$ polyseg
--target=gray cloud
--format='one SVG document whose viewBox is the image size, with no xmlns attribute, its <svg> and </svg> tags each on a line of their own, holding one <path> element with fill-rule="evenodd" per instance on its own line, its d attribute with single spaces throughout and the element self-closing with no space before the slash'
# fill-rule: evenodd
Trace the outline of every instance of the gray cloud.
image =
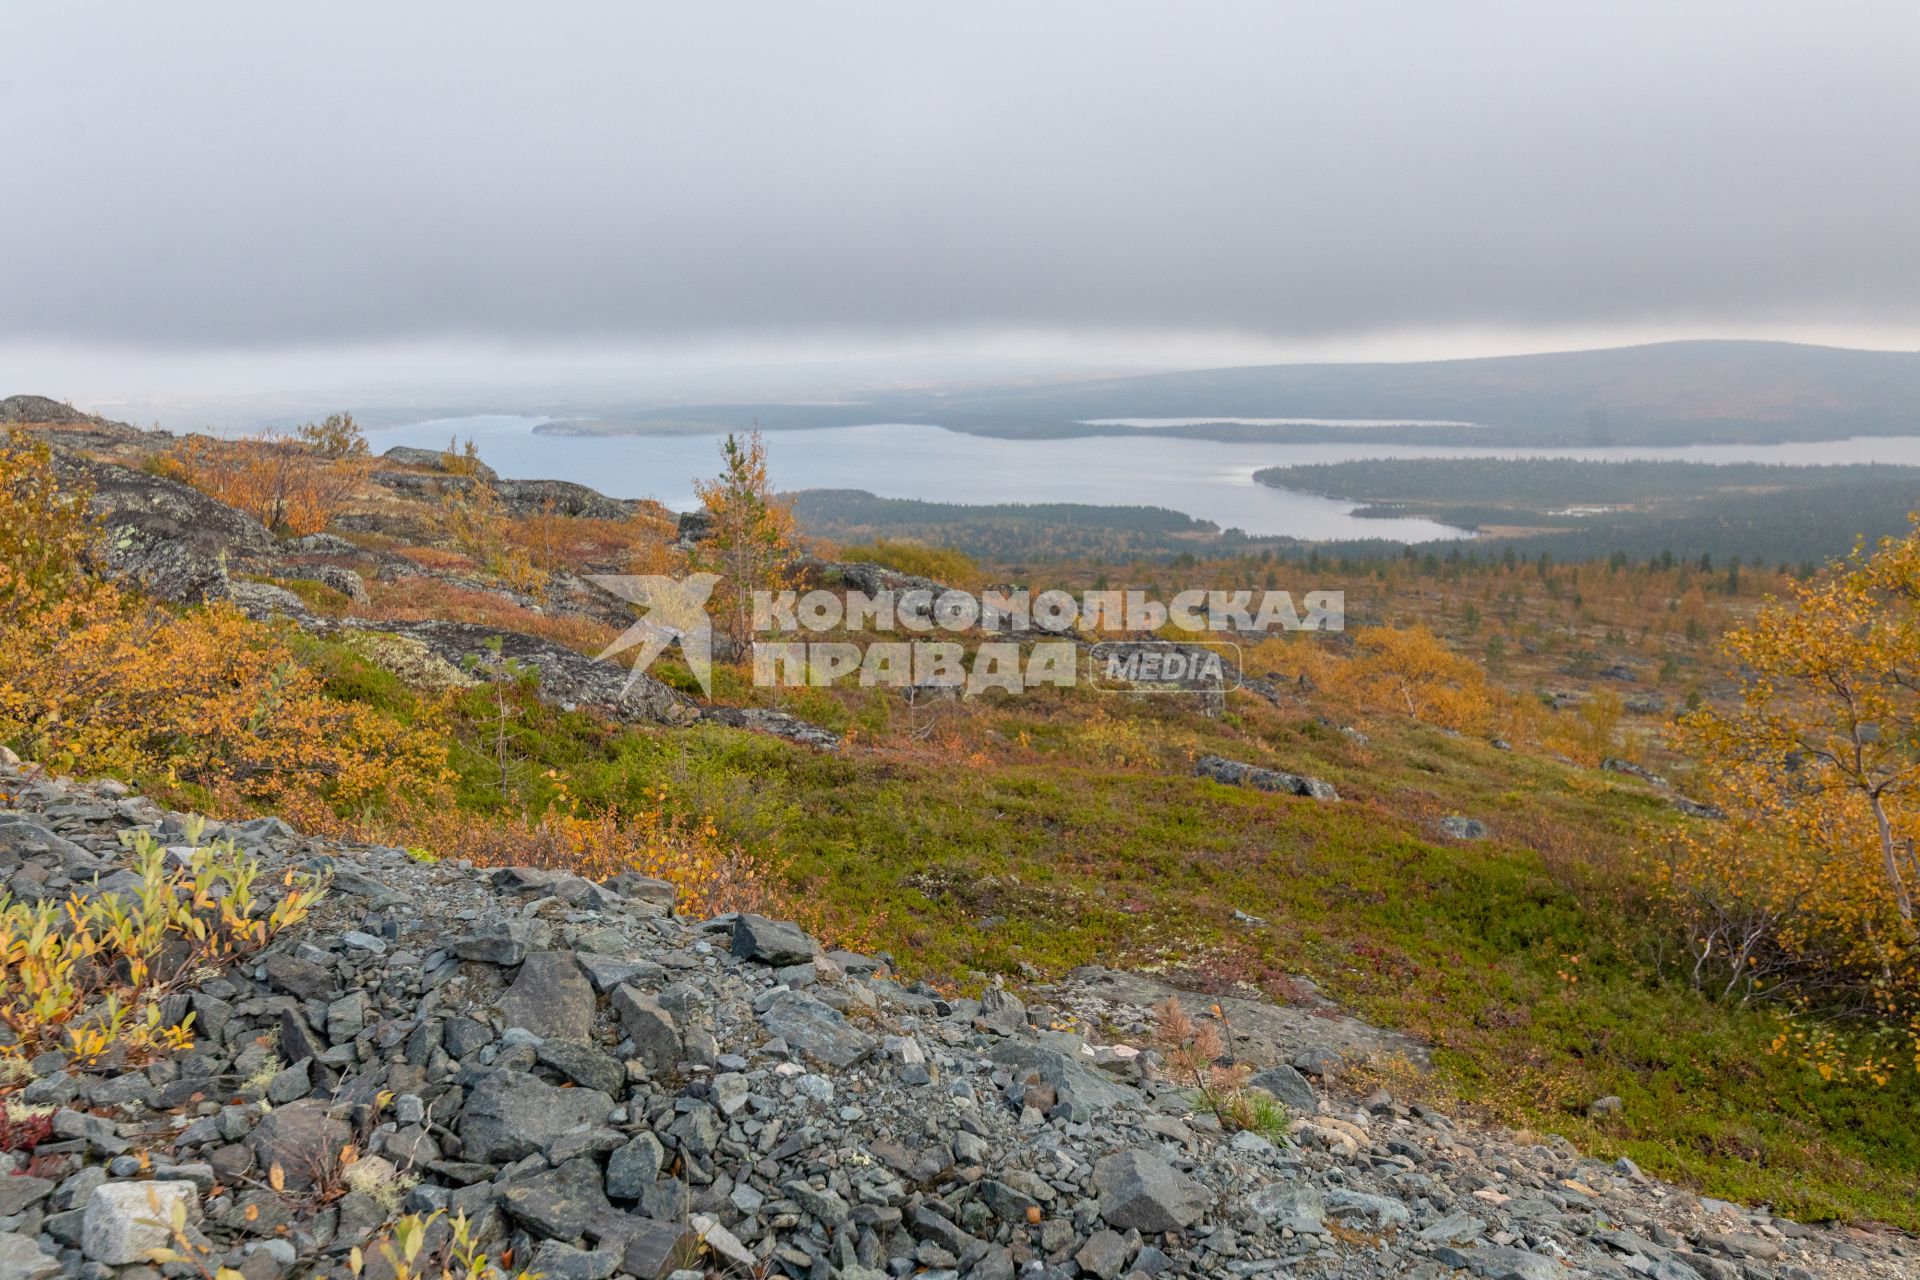
<svg viewBox="0 0 1920 1280">
<path fill-rule="evenodd" d="M 953 329 L 1216 330 L 1283 336 L 1467 326 L 1920 324 L 1919 8 L 1908 4 L 1426 4 L 533 5 L 9 5 L 0 15 L 0 340 L 188 348 L 464 339 L 506 342 L 655 341 L 714 334 L 916 333 Z"/>
</svg>

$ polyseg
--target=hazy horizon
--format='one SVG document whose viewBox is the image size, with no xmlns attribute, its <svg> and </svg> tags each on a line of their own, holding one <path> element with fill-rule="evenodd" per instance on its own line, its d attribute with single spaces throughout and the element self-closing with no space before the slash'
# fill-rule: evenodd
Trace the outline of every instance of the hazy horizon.
<svg viewBox="0 0 1920 1280">
<path fill-rule="evenodd" d="M 45 194 L 1 205 L 0 310 L 0 394 L 31 390 L 104 407 L 334 397 L 621 395 L 675 401 L 1316 360 L 1402 360 L 1588 348 L 1684 337 L 1751 337 L 1920 350 L 1920 170 L 1920 116 L 1908 54 L 1920 44 L 1920 10 L 1892 3 L 1828 9 L 1726 2 L 1690 6 L 985 4 L 951 12 L 862 2 L 701 12 L 666 6 L 580 5 L 552 14 L 506 4 L 280 7 L 15 4 L 0 12 L 0 143 L 18 190 Z"/>
</svg>

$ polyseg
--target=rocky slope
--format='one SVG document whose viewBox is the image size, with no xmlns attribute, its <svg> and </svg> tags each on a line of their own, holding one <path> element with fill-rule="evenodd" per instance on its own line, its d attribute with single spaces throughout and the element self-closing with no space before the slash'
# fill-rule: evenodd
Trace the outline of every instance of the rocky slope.
<svg viewBox="0 0 1920 1280">
<path fill-rule="evenodd" d="M 784 713 L 756 708 L 701 707 L 660 681 L 517 630 L 442 620 L 403 622 L 349 615 L 341 619 L 317 618 L 291 590 L 256 578 L 318 582 L 363 605 L 368 580 L 443 582 L 545 613 L 571 615 L 623 628 L 634 620 L 627 604 L 587 580 L 591 572 L 625 572 L 620 564 L 555 574 L 544 597 L 538 601 L 495 582 L 432 569 L 388 549 L 369 549 L 330 532 L 283 539 L 242 511 L 138 464 L 173 442 L 174 437 L 84 415 L 44 396 L 14 396 L 0 401 L 0 430 L 22 424 L 52 447 L 62 483 L 84 488 L 104 533 L 94 554 L 94 571 L 156 598 L 186 605 L 226 599 L 256 618 L 285 618 L 314 631 L 382 632 L 393 640 L 379 649 L 408 678 L 458 682 L 467 664 L 501 653 L 534 671 L 543 700 L 566 707 L 592 706 L 619 722 L 680 727 L 704 721 L 774 735 L 826 750 L 839 746 L 837 735 Z M 442 489 L 488 484 L 509 513 L 547 510 L 567 518 L 624 519 L 639 505 L 563 480 L 504 480 L 475 459 L 470 473 L 448 474 L 440 452 L 399 446 L 383 453 L 369 477 L 375 485 L 418 500 L 424 512 Z M 365 532 L 392 532 L 394 517 L 348 518 Z M 855 572 L 885 573 L 876 566 L 831 566 Z M 696 520 L 689 536 L 704 532 Z"/>
<path fill-rule="evenodd" d="M 1167 989 L 1148 978 L 1085 970 L 1050 988 L 960 1000 L 892 979 L 885 958 L 824 951 L 794 926 L 749 915 L 696 921 L 675 914 L 672 886 L 630 875 L 599 884 L 561 873 L 417 861 L 398 850 L 320 842 L 269 818 L 223 829 L 268 866 L 328 872 L 332 888 L 312 917 L 230 972 L 199 974 L 170 999 L 170 1014 L 194 1013 L 198 1045 L 141 1069 L 40 1056 L 15 1103 L 50 1110 L 51 1134 L 31 1149 L 0 1153 L 0 1280 L 199 1274 L 188 1264 L 147 1265 L 154 1205 L 181 1204 L 209 1265 L 237 1266 L 249 1279 L 343 1274 L 349 1249 L 377 1242 L 396 1212 L 464 1212 L 489 1248 L 553 1278 L 786 1275 L 798 1278 L 1167 1276 L 1727 1280 L 1909 1276 L 1920 1272 L 1920 1245 L 1893 1233 L 1801 1224 L 1697 1197 L 1547 1139 L 1481 1127 L 1349 1085 L 1348 1058 L 1417 1047 L 1325 1009 L 1229 1002 L 1237 1052 L 1291 1111 L 1287 1134 L 1223 1133 L 1144 1053 L 1150 1007 Z M 116 890 L 125 834 L 143 828 L 176 845 L 188 823 L 115 784 L 83 785 L 0 766 L 0 882 L 23 900 Z"/>
</svg>

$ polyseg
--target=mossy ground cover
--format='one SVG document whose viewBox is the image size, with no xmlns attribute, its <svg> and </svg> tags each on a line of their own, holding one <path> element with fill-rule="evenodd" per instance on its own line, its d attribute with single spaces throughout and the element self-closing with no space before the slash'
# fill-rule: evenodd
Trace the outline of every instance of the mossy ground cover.
<svg viewBox="0 0 1920 1280">
<path fill-rule="evenodd" d="M 1650 1171 L 1802 1216 L 1871 1218 L 1920 1227 L 1920 1142 L 1910 1122 L 1920 1091 L 1905 1077 L 1885 1087 L 1829 1082 L 1768 1048 L 1778 1026 L 1769 1014 L 1704 1001 L 1667 964 L 1675 942 L 1632 874 L 1635 834 L 1648 822 L 1676 821 L 1659 793 L 1636 782 L 1390 720 L 1369 722 L 1364 745 L 1300 710 L 1238 696 L 1217 720 L 1154 703 L 1077 692 L 926 710 L 879 706 L 874 695 L 805 693 L 793 709 L 864 732 L 834 755 L 732 730 L 628 730 L 522 699 L 510 729 L 514 794 L 499 791 L 491 703 L 472 690 L 456 703 L 460 804 L 482 811 L 543 804 L 559 776 L 579 802 L 639 804 L 665 786 L 673 804 L 715 816 L 735 838 L 778 857 L 796 912 L 840 945 L 889 951 L 907 973 L 968 989 L 997 974 L 1016 982 L 1094 962 L 1163 970 L 1225 989 L 1244 982 L 1286 999 L 1290 975 L 1303 975 L 1361 1016 L 1433 1044 L 1433 1096 L 1491 1119 L 1565 1134 L 1593 1153 L 1628 1155 Z M 1191 776 L 1192 758 L 1210 751 L 1324 777 L 1342 790 L 1337 805 L 1228 787 Z M 1433 821 L 1451 812 L 1484 819 L 1494 836 L 1467 844 L 1438 837 Z M 1584 1104 L 1609 1093 L 1625 1100 L 1621 1115 L 1590 1120 Z M 401 698 L 373 676 L 356 696 Z"/>
</svg>

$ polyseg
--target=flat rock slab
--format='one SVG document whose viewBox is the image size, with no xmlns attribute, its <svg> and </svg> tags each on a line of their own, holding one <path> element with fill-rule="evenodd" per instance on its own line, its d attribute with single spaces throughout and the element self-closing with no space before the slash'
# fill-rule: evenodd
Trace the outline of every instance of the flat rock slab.
<svg viewBox="0 0 1920 1280">
<path fill-rule="evenodd" d="M 553 1140 L 570 1129 L 601 1124 L 616 1105 L 608 1094 L 585 1088 L 561 1089 L 520 1071 L 500 1070 L 485 1077 L 475 1088 L 461 1115 L 460 1134 L 464 1144 L 463 1157 L 473 1162 L 510 1162 L 544 1149 Z"/>
<path fill-rule="evenodd" d="M 521 1027 L 541 1037 L 581 1042 L 591 1040 L 596 1005 L 594 988 L 570 951 L 536 951 L 527 955 L 513 983 L 498 1003 L 507 1027 Z"/>
<path fill-rule="evenodd" d="M 1183 990 L 1158 977 L 1091 966 L 1072 971 L 1061 987 L 1078 987 L 1101 998 L 1147 1010 L 1177 996 L 1191 1008 L 1219 1003 L 1232 1023 L 1241 1060 L 1254 1063 L 1291 1061 L 1309 1049 L 1338 1058 L 1358 1061 L 1377 1054 L 1402 1057 L 1423 1072 L 1431 1069 L 1429 1047 L 1412 1037 L 1375 1027 L 1339 1012 L 1331 1001 L 1316 997 L 1285 1005 L 1233 997 L 1217 997 Z"/>
<path fill-rule="evenodd" d="M 603 1191 L 600 1172 L 592 1157 L 580 1157 L 539 1175 L 505 1184 L 499 1191 L 499 1201 L 508 1215 L 534 1235 L 568 1242 L 585 1235 L 591 1225 L 617 1215 Z"/>
<path fill-rule="evenodd" d="M 797 992 L 790 992 L 777 998 L 760 1016 L 761 1023 L 770 1034 L 784 1038 L 790 1046 L 835 1067 L 848 1067 L 874 1053 L 878 1042 L 871 1036 L 850 1025 L 839 1011 L 813 998 Z"/>
</svg>

